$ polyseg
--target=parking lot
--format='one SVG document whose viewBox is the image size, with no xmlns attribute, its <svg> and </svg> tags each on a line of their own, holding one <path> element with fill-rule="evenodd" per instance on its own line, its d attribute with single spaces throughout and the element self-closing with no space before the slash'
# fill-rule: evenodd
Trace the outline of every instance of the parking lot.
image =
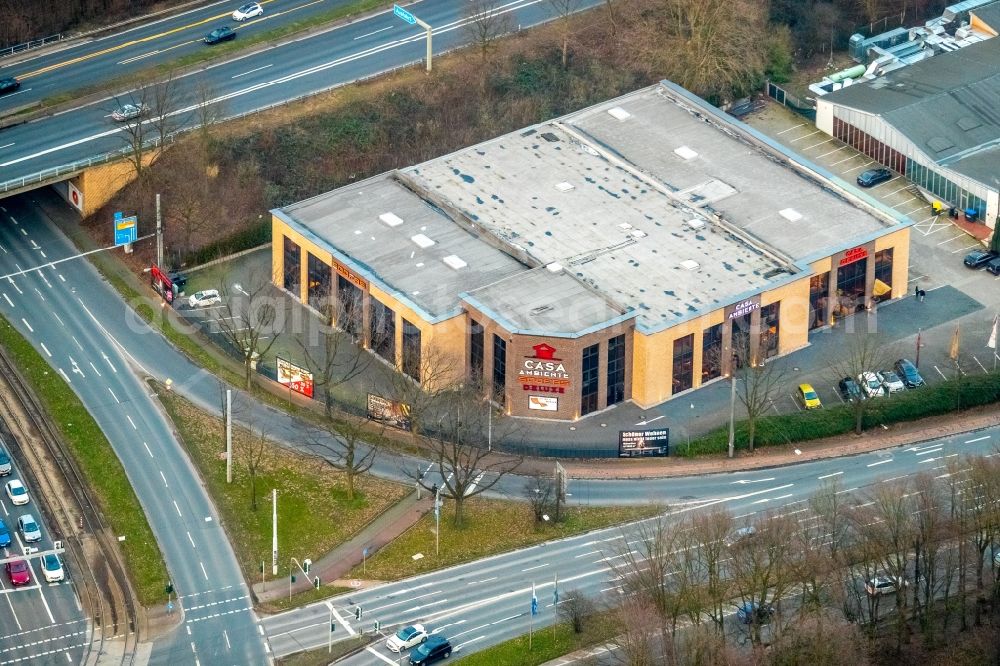
<svg viewBox="0 0 1000 666">
<path fill-rule="evenodd" d="M 73 585 L 73 571 L 66 565 L 61 553 L 61 544 L 57 543 L 44 519 L 44 512 L 39 504 L 43 499 L 36 496 L 15 460 L 10 460 L 10 472 L 0 479 L 5 491 L 0 494 L 0 518 L 9 534 L 10 542 L 0 550 L 4 570 L 0 572 L 0 654 L 0 665 L 18 663 L 81 663 L 91 642 L 91 629 Z M 38 525 L 41 539 L 28 543 L 18 524 L 18 518 L 29 513 Z M 56 554 L 62 569 L 62 580 L 53 580 L 59 577 L 54 567 L 48 574 L 52 581 L 47 582 L 42 559 L 47 554 Z M 7 570 L 7 563 L 26 559 L 30 581 L 23 584 L 24 573 L 12 573 Z M 15 495 L 17 506 L 6 489 L 10 481 L 20 481 L 27 491 L 25 495 Z M 8 456 L 9 448 L 4 441 L 0 463 Z M 0 529 L 0 543 L 7 541 Z M 6 470 L 6 465 L 0 464 L 0 474 Z"/>
</svg>

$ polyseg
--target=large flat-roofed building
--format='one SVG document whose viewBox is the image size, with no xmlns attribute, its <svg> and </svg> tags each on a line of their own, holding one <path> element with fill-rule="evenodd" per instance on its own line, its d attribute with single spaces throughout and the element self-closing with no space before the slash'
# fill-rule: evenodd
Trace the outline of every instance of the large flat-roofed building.
<svg viewBox="0 0 1000 666">
<path fill-rule="evenodd" d="M 630 399 L 645 409 L 729 373 L 736 336 L 760 360 L 807 346 L 810 331 L 906 292 L 910 221 L 865 198 L 855 198 L 848 187 L 675 85 L 665 83 L 402 170 L 382 175 L 273 211 L 273 267 L 276 284 L 319 311 L 334 313 L 337 325 L 418 382 L 460 381 L 477 382 L 513 415 L 572 420 Z"/>
</svg>

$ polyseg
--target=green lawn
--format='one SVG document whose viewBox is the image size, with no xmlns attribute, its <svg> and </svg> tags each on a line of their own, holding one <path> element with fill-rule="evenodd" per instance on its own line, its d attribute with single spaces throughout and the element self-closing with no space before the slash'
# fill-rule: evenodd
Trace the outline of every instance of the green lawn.
<svg viewBox="0 0 1000 666">
<path fill-rule="evenodd" d="M 146 606 L 162 601 L 168 576 L 158 545 L 137 497 L 117 456 L 103 432 L 68 384 L 4 318 L 0 323 L 0 343 L 9 353 L 12 361 L 34 391 L 66 442 L 70 452 L 89 485 L 104 518 L 115 536 L 126 537 L 120 544 L 126 566 L 140 603 Z"/>
<path fill-rule="evenodd" d="M 355 499 L 347 500 L 343 473 L 313 458 L 269 444 L 263 452 L 257 474 L 257 508 L 251 508 L 251 486 L 246 461 L 254 441 L 245 429 L 234 427 L 233 437 L 234 459 L 232 484 L 226 484 L 225 443 L 221 420 L 202 411 L 184 399 L 157 386 L 157 391 L 183 442 L 218 508 L 244 573 L 251 583 L 259 581 L 261 561 L 265 561 L 267 574 L 270 578 L 272 521 L 271 490 L 278 489 L 279 576 L 288 576 L 291 557 L 316 560 L 351 537 L 382 512 L 403 498 L 410 490 L 402 485 L 366 476 L 357 480 Z"/>
<path fill-rule="evenodd" d="M 368 559 L 364 574 L 360 566 L 351 572 L 351 577 L 378 580 L 395 580 L 535 544 L 654 515 L 662 509 L 654 506 L 622 507 L 574 507 L 568 510 L 564 521 L 557 525 L 536 525 L 528 503 L 481 499 L 466 501 L 464 526 L 458 529 L 453 525 L 449 511 L 451 504 L 446 502 L 441 514 L 440 556 L 435 555 L 434 515 L 430 512 L 396 540 Z M 412 555 L 422 553 L 424 557 L 414 561 Z"/>
<path fill-rule="evenodd" d="M 529 647 L 529 635 L 523 635 L 454 661 L 455 666 L 535 666 L 583 648 L 607 642 L 619 632 L 614 617 L 598 614 L 585 627 L 584 632 L 576 635 L 568 624 L 562 624 L 536 629 L 532 634 Z"/>
<path fill-rule="evenodd" d="M 366 645 L 371 642 L 371 636 L 358 636 L 333 642 L 329 652 L 326 647 L 306 652 L 297 653 L 288 657 L 275 660 L 278 666 L 325 666 L 354 651 Z"/>
</svg>

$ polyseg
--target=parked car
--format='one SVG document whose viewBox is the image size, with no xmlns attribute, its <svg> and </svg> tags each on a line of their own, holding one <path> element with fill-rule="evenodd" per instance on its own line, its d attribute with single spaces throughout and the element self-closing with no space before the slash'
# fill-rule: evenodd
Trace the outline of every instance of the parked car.
<svg viewBox="0 0 1000 666">
<path fill-rule="evenodd" d="M 45 580 L 50 583 L 63 581 L 65 576 L 63 567 L 59 558 L 55 553 L 47 553 L 41 560 L 42 569 Z"/>
<path fill-rule="evenodd" d="M 177 287 L 178 292 L 183 292 L 187 283 L 188 278 L 183 272 L 170 272 L 168 276 L 172 284 Z"/>
<path fill-rule="evenodd" d="M 429 637 L 426 641 L 411 651 L 409 661 L 412 666 L 421 666 L 435 662 L 450 657 L 452 651 L 452 647 L 449 640 L 439 635 L 435 635 Z"/>
<path fill-rule="evenodd" d="M 227 26 L 223 26 L 213 30 L 206 35 L 204 39 L 205 43 L 210 45 L 233 39 L 237 36 L 234 30 Z"/>
<path fill-rule="evenodd" d="M 925 382 L 914 364 L 910 361 L 906 359 L 900 359 L 895 362 L 895 370 L 898 375 L 903 381 L 907 388 L 915 388 L 924 385 Z"/>
<path fill-rule="evenodd" d="M 125 122 L 139 117 L 148 112 L 148 108 L 145 104 L 139 103 L 137 104 L 126 104 L 113 111 L 111 115 L 112 119 L 119 122 Z"/>
<path fill-rule="evenodd" d="M 31 577 L 30 568 L 27 561 L 22 559 L 17 559 L 6 563 L 6 570 L 10 581 L 12 585 L 17 586 L 26 585 L 31 583 Z"/>
<path fill-rule="evenodd" d="M 42 537 L 40 528 L 31 514 L 23 514 L 18 519 L 18 527 L 21 533 L 24 542 L 29 543 L 40 541 Z"/>
<path fill-rule="evenodd" d="M 198 307 L 204 307 L 216 304 L 221 302 L 221 298 L 218 291 L 213 289 L 196 292 L 189 299 L 189 306 L 193 308 Z"/>
<path fill-rule="evenodd" d="M 992 274 L 996 276 L 1000 276 L 1000 257 L 992 259 L 989 263 L 986 264 L 986 270 Z"/>
<path fill-rule="evenodd" d="M 863 372 L 858 377 L 858 383 L 867 398 L 872 398 L 886 395 L 885 390 L 877 374 L 873 372 Z"/>
<path fill-rule="evenodd" d="M 0 448 L 0 476 L 9 476 L 12 472 L 12 466 L 10 458 L 6 451 L 2 448 Z"/>
<path fill-rule="evenodd" d="M 966 267 L 977 269 L 982 268 L 998 257 L 996 252 L 981 249 L 977 249 L 966 255 L 963 262 Z"/>
<path fill-rule="evenodd" d="M 5 487 L 6 493 L 12 504 L 17 505 L 22 505 L 27 504 L 30 500 L 28 493 L 22 482 L 20 480 L 14 479 L 6 483 Z"/>
<path fill-rule="evenodd" d="M 880 380 L 884 389 L 889 393 L 892 393 L 904 391 L 906 387 L 904 383 L 896 373 L 890 370 L 884 370 L 877 373 L 876 374 Z"/>
<path fill-rule="evenodd" d="M 422 624 L 416 624 L 402 628 L 387 640 L 386 646 L 391 652 L 398 653 L 411 648 L 427 640 L 428 636 Z"/>
<path fill-rule="evenodd" d="M 241 21 L 263 15 L 263 9 L 260 4 L 255 2 L 243 5 L 233 12 L 232 18 L 237 21 Z"/>
<path fill-rule="evenodd" d="M 9 529 L 6 525 L 4 521 L 0 518 L 0 547 L 6 547 L 10 546 L 11 542 L 11 535 Z"/>
<path fill-rule="evenodd" d="M 821 407 L 821 401 L 811 385 L 812 384 L 804 383 L 799 385 L 798 389 L 800 398 L 806 409 L 812 409 Z"/>
<path fill-rule="evenodd" d="M 745 625 L 749 625 L 755 623 L 759 625 L 768 623 L 776 611 L 771 604 L 758 604 L 755 602 L 747 602 L 738 607 L 736 615 L 738 622 Z"/>
<path fill-rule="evenodd" d="M 4 77 L 0 79 L 0 94 L 12 92 L 18 89 L 21 85 L 19 80 L 13 77 Z"/>
<path fill-rule="evenodd" d="M 755 535 L 757 530 L 754 526 L 750 525 L 735 530 L 733 533 L 728 536 L 725 542 L 726 546 L 732 547 Z"/>
<path fill-rule="evenodd" d="M 862 187 L 868 188 L 889 180 L 893 177 L 891 171 L 886 168 L 873 168 L 865 171 L 857 177 L 857 184 Z"/>
<path fill-rule="evenodd" d="M 844 400 L 848 402 L 860 401 L 864 398 L 864 394 L 858 384 L 852 379 L 848 377 L 845 377 L 839 381 L 838 386 L 841 395 Z"/>
<path fill-rule="evenodd" d="M 866 582 L 865 588 L 867 593 L 872 596 L 879 596 L 885 594 L 892 594 L 896 592 L 898 587 L 906 587 L 907 583 L 905 580 L 901 580 L 893 576 L 881 575 L 883 576 L 876 576 Z"/>
</svg>

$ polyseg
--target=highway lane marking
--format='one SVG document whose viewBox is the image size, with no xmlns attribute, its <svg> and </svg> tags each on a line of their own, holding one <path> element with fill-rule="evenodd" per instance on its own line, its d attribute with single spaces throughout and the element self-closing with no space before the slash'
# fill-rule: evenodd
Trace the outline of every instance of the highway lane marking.
<svg viewBox="0 0 1000 666">
<path fill-rule="evenodd" d="M 34 287 L 34 289 L 38 295 L 41 301 L 43 302 L 46 300 L 40 290 L 36 287 Z"/>
<path fill-rule="evenodd" d="M 870 468 L 876 466 L 888 463 L 893 462 L 893 458 L 890 458 L 865 465 Z"/>
<path fill-rule="evenodd" d="M 100 322 L 87 307 L 82 299 L 78 297 L 78 301 L 83 308 L 95 323 L 100 330 L 113 344 L 122 353 L 126 356 L 144 373 L 152 377 L 156 377 L 154 373 L 150 372 L 130 353 L 127 348 L 118 341 Z"/>
<path fill-rule="evenodd" d="M 981 437 L 965 441 L 965 442 L 962 443 L 968 444 L 986 440 L 990 439 L 991 437 L 990 435 L 986 435 Z"/>
<path fill-rule="evenodd" d="M 237 78 L 269 68 L 273 66 L 273 63 L 267 65 L 256 68 L 243 73 L 232 76 L 231 79 Z"/>
<path fill-rule="evenodd" d="M 231 650 L 231 646 L 227 631 L 223 628 L 223 633 L 225 640 L 227 648 L 227 650 Z"/>
<path fill-rule="evenodd" d="M 366 651 L 374 655 L 380 659 L 384 662 L 393 666 L 397 666 L 397 662 L 383 655 L 371 647 L 367 647 Z M 457 653 L 457 647 L 456 650 Z"/>
<path fill-rule="evenodd" d="M 154 456 L 147 443 L 144 440 L 143 444 L 151 458 L 155 457 Z"/>
<path fill-rule="evenodd" d="M 34 330 L 24 317 L 23 319 L 22 317 L 22 321 L 31 333 L 35 332 L 34 331 Z"/>
<path fill-rule="evenodd" d="M 97 376 L 102 377 L 101 373 L 100 373 L 96 367 L 93 362 L 89 362 L 89 363 L 94 371 L 97 375 Z"/>
<path fill-rule="evenodd" d="M 180 509 L 176 501 L 177 500 L 172 500 L 179 517 L 183 517 Z"/>
<path fill-rule="evenodd" d="M 8 303 L 11 308 L 15 307 L 14 306 L 14 304 L 6 293 L 2 293 L 4 298 Z"/>
<path fill-rule="evenodd" d="M 209 581 L 209 577 L 205 568 L 203 562 L 200 561 L 199 564 L 202 571 L 205 579 Z"/>
<path fill-rule="evenodd" d="M 380 611 L 392 607 L 412 602 L 414 600 L 442 593 L 442 589 L 437 591 L 431 592 L 416 596 L 411 596 L 403 600 L 381 606 L 367 609 L 369 613 Z"/>
<path fill-rule="evenodd" d="M 915 452 L 915 456 L 919 456 L 940 451 L 943 449 L 943 446 L 939 446 L 932 448 Z"/>
<path fill-rule="evenodd" d="M 137 427 L 133 420 L 131 419 L 130 415 L 126 414 L 126 417 L 129 422 L 132 426 L 134 430 L 137 430 Z"/>
<path fill-rule="evenodd" d="M 102 356 L 106 362 L 107 362 L 111 369 L 117 375 L 117 371 L 114 365 L 106 353 L 102 352 Z"/>
<path fill-rule="evenodd" d="M 23 295 L 23 293 L 19 287 L 16 284 L 11 277 L 7 277 L 9 282 L 20 295 Z"/>
<path fill-rule="evenodd" d="M 190 532 L 188 531 L 187 530 L 187 535 L 190 542 L 193 548 L 196 548 L 196 546 L 192 536 Z M 164 478 L 164 482 L 166 486 L 166 481 Z M 162 470 L 161 472 L 160 471 L 162 477 Z"/>
<path fill-rule="evenodd" d="M 121 402 L 110 387 L 108 387 L 108 389 L 114 399 L 115 399 L 116 403 L 121 404 Z"/>
<path fill-rule="evenodd" d="M 394 27 L 390 25 L 390 26 L 380 29 L 356 37 L 351 41 L 355 41 L 389 30 Z"/>
<path fill-rule="evenodd" d="M 820 480 L 838 476 L 843 474 L 845 472 L 841 471 L 839 471 L 834 473 L 818 476 L 817 479 Z"/>
<path fill-rule="evenodd" d="M 65 653 L 69 656 L 69 651 L 90 645 L 89 641 L 83 643 L 56 648 L 46 651 L 1 662 L 0 663 L 4 665 L 17 663 L 27 661 L 33 661 L 40 658 L 61 653 Z"/>
<path fill-rule="evenodd" d="M 5 253 L 3 254 L 8 254 L 8 252 L 6 248 L 1 244 L 0 245 L 0 250 L 1 250 Z"/>
<path fill-rule="evenodd" d="M 495 576 L 490 578 L 477 581 L 470 581 L 465 584 L 469 585 L 480 584 L 492 581 L 497 579 L 499 577 Z"/>
<path fill-rule="evenodd" d="M 120 61 L 119 60 L 116 64 L 122 65 L 137 61 L 161 53 L 161 50 L 158 49 L 147 53 Z M 189 44 L 194 42 L 185 42 L 184 44 Z"/>
<path fill-rule="evenodd" d="M 50 620 L 50 623 L 55 624 L 55 620 L 50 608 L 48 604 L 41 586 L 39 584 L 38 589 L 43 605 Z"/>
<path fill-rule="evenodd" d="M 579 554 L 574 556 L 574 560 L 579 558 L 584 557 L 595 554 L 599 554 L 603 551 L 598 550 L 594 550 L 586 553 Z"/>
<path fill-rule="evenodd" d="M 81 351 L 84 349 L 81 343 L 76 339 L 74 335 L 71 335 L 72 338 L 75 344 L 79 347 Z"/>
<path fill-rule="evenodd" d="M 542 568 L 549 566 L 549 563 L 544 563 L 539 565 L 527 568 L 521 570 L 521 572 L 525 572 L 534 570 Z"/>
<path fill-rule="evenodd" d="M 9 147 L 14 146 L 15 144 L 13 141 L 12 143 L 6 144 L 2 146 L 0 146 L 0 150 L 1 149 Z"/>
<path fill-rule="evenodd" d="M 61 325 L 65 326 L 64 322 L 61 319 L 58 314 L 54 311 L 52 313 L 53 315 Z"/>
<path fill-rule="evenodd" d="M 61 367 L 57 369 L 59 370 L 58 371 L 62 376 L 67 383 L 67 384 L 71 384 L 71 380 Z"/>
<path fill-rule="evenodd" d="M 52 358 L 52 354 L 48 349 L 43 342 L 39 343 L 41 347 L 50 358 Z"/>
<path fill-rule="evenodd" d="M 11 652 L 17 650 L 21 650 L 52 642 L 86 635 L 86 631 L 79 631 L 45 638 L 0 649 L 0 653 Z M 49 630 L 53 626 L 45 626 L 23 632 L 20 634 L 14 634 L 11 636 L 21 636 L 32 632 Z"/>
<path fill-rule="evenodd" d="M 17 627 L 19 631 L 23 631 L 23 628 L 19 620 L 15 611 L 12 603 L 8 594 L 3 595 L 7 602 L 10 607 L 11 613 L 15 620 Z M 6 586 L 3 586 L 3 591 L 6 591 Z"/>
<path fill-rule="evenodd" d="M 164 484 L 166 488 L 169 488 L 169 486 L 162 470 L 159 470 L 159 473 Z M 190 540 L 191 537 L 190 532 L 188 532 L 188 536 Z M 192 540 L 192 542 L 192 547 L 194 544 Z"/>
</svg>

